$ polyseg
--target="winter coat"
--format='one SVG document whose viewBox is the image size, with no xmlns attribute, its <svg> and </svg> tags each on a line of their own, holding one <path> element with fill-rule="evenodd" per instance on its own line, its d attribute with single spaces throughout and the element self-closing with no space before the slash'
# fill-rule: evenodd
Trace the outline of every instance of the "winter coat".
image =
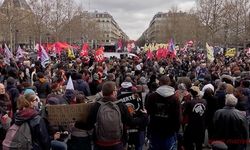
<svg viewBox="0 0 250 150">
<path fill-rule="evenodd" d="M 26 109 L 18 111 L 15 118 L 15 123 L 16 125 L 20 125 L 24 123 L 25 122 L 29 122 L 29 123 L 31 127 L 31 131 L 33 143 L 33 150 L 49 150 L 50 148 L 50 138 L 49 136 L 47 127 L 44 120 L 41 116 L 39 116 L 37 111 L 33 109 L 29 108 L 26 108 Z"/>
<path fill-rule="evenodd" d="M 12 106 L 13 113 L 15 113 L 17 109 L 17 99 L 19 96 L 19 90 L 13 85 L 8 85 L 7 87 L 7 91 L 10 97 L 11 102 Z"/>
<path fill-rule="evenodd" d="M 204 96 L 203 99 L 205 99 L 207 104 L 206 119 L 206 124 L 209 134 L 210 134 L 209 137 L 212 137 L 213 135 L 214 134 L 210 132 L 214 131 L 213 126 L 213 118 L 214 114 L 218 109 L 218 98 L 215 96 Z"/>
<path fill-rule="evenodd" d="M 214 134 L 215 132 L 214 139 L 216 140 L 220 140 L 224 141 L 227 145 L 228 146 L 228 150 L 238 150 L 242 149 L 241 145 L 245 146 L 244 141 L 247 142 L 248 136 L 248 125 L 247 120 L 245 115 L 244 115 L 238 110 L 233 107 L 225 106 L 223 109 L 217 110 L 214 116 L 214 121 L 213 119 L 215 130 Z M 232 143 L 236 142 L 235 143 L 235 144 Z"/>
<path fill-rule="evenodd" d="M 46 80 L 45 78 L 40 78 L 39 80 L 34 83 L 34 85 L 37 89 L 37 91 L 39 98 L 47 98 L 48 94 L 52 93 L 51 92 L 51 88 L 49 84 Z"/>
<path fill-rule="evenodd" d="M 177 132 L 179 131 L 180 123 L 180 103 L 175 95 L 175 89 L 172 87 L 165 85 L 164 86 L 160 86 L 155 92 L 149 95 L 147 99 L 146 108 L 150 117 L 149 128 L 149 130 L 150 134 L 154 134 L 160 137 L 168 137 L 173 135 Z"/>
<path fill-rule="evenodd" d="M 193 140 L 195 141 L 200 141 L 201 139 L 201 143 L 203 141 L 205 134 L 205 130 L 206 126 L 205 121 L 205 116 L 207 109 L 207 104 L 205 100 L 197 97 L 196 98 L 190 101 L 189 100 L 185 106 L 183 115 L 186 116 L 187 114 L 188 118 L 187 126 L 184 133 L 184 134 L 188 134 L 193 135 L 188 137 L 192 137 Z"/>
<path fill-rule="evenodd" d="M 94 80 L 89 84 L 90 90 L 92 95 L 94 95 L 99 92 L 98 89 L 98 87 L 100 84 L 98 81 Z"/>
<path fill-rule="evenodd" d="M 237 106 L 236 104 L 235 108 L 237 109 L 241 111 L 242 111 L 246 112 L 248 108 L 248 97 L 246 96 L 241 96 L 236 98 L 238 98 Z"/>
<path fill-rule="evenodd" d="M 85 96 L 90 96 L 91 94 L 89 86 L 87 82 L 82 79 L 79 79 L 74 82 L 74 86 L 75 90 L 82 91 L 83 92 Z"/>
<path fill-rule="evenodd" d="M 220 91 L 216 91 L 215 96 L 218 97 L 218 109 L 222 109 L 225 105 L 225 98 L 226 92 L 223 90 L 218 90 Z"/>
<path fill-rule="evenodd" d="M 7 93 L 3 94 L 0 94 L 0 116 L 2 116 L 8 113 L 6 112 L 9 111 L 10 113 L 11 109 L 11 102 Z"/>
</svg>

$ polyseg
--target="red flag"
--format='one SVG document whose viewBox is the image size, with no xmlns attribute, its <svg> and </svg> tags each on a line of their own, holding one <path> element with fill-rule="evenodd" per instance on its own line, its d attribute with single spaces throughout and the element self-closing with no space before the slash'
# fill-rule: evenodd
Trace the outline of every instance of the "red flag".
<svg viewBox="0 0 250 150">
<path fill-rule="evenodd" d="M 61 47 L 60 43 L 58 42 L 57 41 L 54 45 L 56 53 L 60 55 L 61 55 L 62 48 Z"/>
<path fill-rule="evenodd" d="M 132 44 L 131 43 L 127 43 L 127 51 L 130 52 L 132 51 Z"/>
<path fill-rule="evenodd" d="M 88 52 L 89 46 L 87 43 L 84 43 L 82 47 L 82 53 L 81 51 L 80 56 L 85 57 L 83 56 L 88 56 Z"/>
<path fill-rule="evenodd" d="M 166 58 L 168 54 L 168 52 L 169 52 L 167 48 L 163 49 L 165 48 L 162 48 L 162 58 Z"/>
<path fill-rule="evenodd" d="M 98 50 L 96 50 L 95 54 L 95 58 L 96 62 L 100 62 L 104 61 L 104 47 L 99 48 Z"/>
<path fill-rule="evenodd" d="M 150 59 L 150 61 L 153 57 L 153 52 L 149 49 L 147 52 L 147 59 Z"/>
<path fill-rule="evenodd" d="M 156 53 L 156 57 L 158 60 L 161 59 L 164 52 L 165 51 L 161 48 L 159 48 Z"/>
<path fill-rule="evenodd" d="M 122 39 L 119 39 L 118 42 L 118 48 L 116 49 L 121 50 L 122 48 Z"/>
</svg>

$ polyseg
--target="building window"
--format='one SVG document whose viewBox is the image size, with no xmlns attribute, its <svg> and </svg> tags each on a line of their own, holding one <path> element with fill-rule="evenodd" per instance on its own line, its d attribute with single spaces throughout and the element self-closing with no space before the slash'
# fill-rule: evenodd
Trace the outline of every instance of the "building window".
<svg viewBox="0 0 250 150">
<path fill-rule="evenodd" d="M 106 40 L 106 42 L 109 42 L 109 40 Z"/>
</svg>

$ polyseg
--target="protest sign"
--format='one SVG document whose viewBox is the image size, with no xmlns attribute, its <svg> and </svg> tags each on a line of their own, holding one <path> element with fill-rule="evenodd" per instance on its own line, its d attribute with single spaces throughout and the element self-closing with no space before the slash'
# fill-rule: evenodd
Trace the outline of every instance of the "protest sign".
<svg viewBox="0 0 250 150">
<path fill-rule="evenodd" d="M 64 105 L 50 105 L 46 106 L 46 108 L 48 115 L 48 120 L 51 126 L 64 126 L 68 127 L 70 124 L 75 122 L 76 121 L 80 121 L 85 122 L 87 121 L 87 117 L 89 113 L 90 109 L 91 103 L 84 103 L 80 104 Z"/>
</svg>

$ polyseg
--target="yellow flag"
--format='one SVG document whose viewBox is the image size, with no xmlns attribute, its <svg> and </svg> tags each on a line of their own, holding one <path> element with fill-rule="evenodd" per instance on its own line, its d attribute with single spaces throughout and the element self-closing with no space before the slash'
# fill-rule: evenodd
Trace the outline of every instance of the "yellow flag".
<svg viewBox="0 0 250 150">
<path fill-rule="evenodd" d="M 213 47 L 209 46 L 207 42 L 206 44 L 207 56 L 208 61 L 212 62 L 214 59 L 214 52 Z"/>
<path fill-rule="evenodd" d="M 70 49 L 69 47 L 68 52 L 68 57 L 74 59 L 75 57 L 73 50 L 74 49 Z"/>
<path fill-rule="evenodd" d="M 225 56 L 230 57 L 234 57 L 236 54 L 236 48 L 230 48 L 229 50 L 228 48 L 225 54 Z"/>
<path fill-rule="evenodd" d="M 151 50 L 153 51 L 157 50 L 156 45 L 157 44 L 153 43 L 152 44 Z"/>
<path fill-rule="evenodd" d="M 144 46 L 144 51 L 148 51 L 148 47 L 146 42 Z"/>
</svg>

